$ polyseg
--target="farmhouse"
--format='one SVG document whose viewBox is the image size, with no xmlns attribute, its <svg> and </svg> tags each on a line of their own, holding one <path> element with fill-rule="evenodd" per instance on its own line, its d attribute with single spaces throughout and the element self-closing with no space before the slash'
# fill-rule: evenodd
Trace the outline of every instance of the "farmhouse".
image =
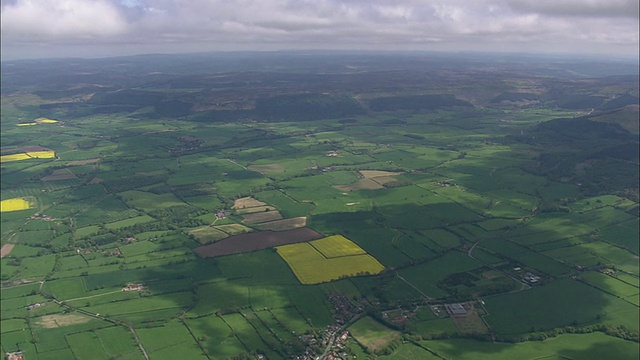
<svg viewBox="0 0 640 360">
<path fill-rule="evenodd" d="M 230 214 L 225 210 L 221 210 L 216 213 L 216 218 L 217 220 L 224 219 Z"/>
<path fill-rule="evenodd" d="M 122 288 L 122 291 L 139 291 L 144 289 L 144 284 L 142 283 L 138 283 L 134 284 L 130 284 Z"/>
<path fill-rule="evenodd" d="M 46 305 L 46 303 L 42 302 L 44 303 L 34 303 L 27 306 L 27 310 L 33 310 L 42 307 Z"/>
</svg>

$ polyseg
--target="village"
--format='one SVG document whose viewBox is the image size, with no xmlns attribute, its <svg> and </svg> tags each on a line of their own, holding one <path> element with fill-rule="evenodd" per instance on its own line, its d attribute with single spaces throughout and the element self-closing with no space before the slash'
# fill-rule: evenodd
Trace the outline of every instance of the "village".
<svg viewBox="0 0 640 360">
<path fill-rule="evenodd" d="M 345 360 L 352 356 L 347 348 L 350 340 L 349 332 L 345 329 L 358 319 L 363 316 L 364 312 L 365 304 L 358 302 L 354 305 L 344 294 L 338 293 L 333 293 L 328 297 L 334 311 L 333 315 L 334 323 L 327 326 L 321 332 L 302 335 L 299 338 L 306 346 L 304 353 L 294 358 L 296 360 L 315 360 L 319 359 L 336 360 L 340 359 Z"/>
</svg>

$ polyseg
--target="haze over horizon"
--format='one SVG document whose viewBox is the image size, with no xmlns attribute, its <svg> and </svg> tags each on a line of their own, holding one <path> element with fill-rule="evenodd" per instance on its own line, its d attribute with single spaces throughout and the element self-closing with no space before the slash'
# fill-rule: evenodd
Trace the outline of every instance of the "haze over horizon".
<svg viewBox="0 0 640 360">
<path fill-rule="evenodd" d="M 175 53 L 228 51 L 323 50 L 445 51 L 452 51 L 595 55 L 638 58 L 639 22 L 638 2 L 633 0 L 566 0 L 559 2 L 548 0 L 417 1 L 411 0 L 394 1 L 390 0 L 354 1 L 324 0 L 313 1 L 251 0 L 239 1 L 195 0 L 187 3 L 169 0 L 2 0 L 1 27 L 2 60 L 30 58 L 83 57 L 89 58 L 156 53 Z"/>
</svg>

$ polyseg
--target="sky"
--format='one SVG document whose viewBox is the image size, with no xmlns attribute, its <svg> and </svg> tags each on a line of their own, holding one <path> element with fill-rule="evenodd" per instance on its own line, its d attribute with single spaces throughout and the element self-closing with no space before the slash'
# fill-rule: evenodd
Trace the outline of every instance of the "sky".
<svg viewBox="0 0 640 360">
<path fill-rule="evenodd" d="M 638 58 L 639 44 L 639 0 L 1 0 L 1 60 L 28 58 L 79 57 L 90 58 L 138 54 L 225 51 L 318 50 L 461 51 L 595 55 Z"/>
</svg>

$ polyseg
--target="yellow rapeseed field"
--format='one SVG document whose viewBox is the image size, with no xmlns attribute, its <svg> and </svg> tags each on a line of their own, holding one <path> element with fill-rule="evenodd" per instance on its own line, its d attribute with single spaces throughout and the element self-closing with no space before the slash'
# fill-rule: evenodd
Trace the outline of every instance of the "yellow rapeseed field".
<svg viewBox="0 0 640 360">
<path fill-rule="evenodd" d="M 36 119 L 32 122 L 28 122 L 15 124 L 18 126 L 32 126 L 40 124 L 51 123 L 58 123 L 59 121 L 57 120 L 41 117 Z"/>
<path fill-rule="evenodd" d="M 55 152 L 50 150 L 48 151 L 40 151 L 28 152 L 26 153 L 29 157 L 34 158 L 55 158 Z"/>
<path fill-rule="evenodd" d="M 16 154 L 4 155 L 0 156 L 0 163 L 5 162 L 19 161 L 21 160 L 30 159 L 31 157 L 25 153 L 20 153 Z"/>
<path fill-rule="evenodd" d="M 34 120 L 38 123 L 56 123 L 59 121 L 51 119 L 42 117 L 41 117 Z"/>
<path fill-rule="evenodd" d="M 0 201 L 0 212 L 7 212 L 23 210 L 28 209 L 32 207 L 32 203 L 24 198 L 13 198 Z"/>
<path fill-rule="evenodd" d="M 7 162 L 17 161 L 36 158 L 46 159 L 51 158 L 55 158 L 55 151 L 48 150 L 46 151 L 36 151 L 24 153 L 20 153 L 0 156 L 0 163 Z"/>
<path fill-rule="evenodd" d="M 366 252 L 356 244 L 341 235 L 335 235 L 310 242 L 311 245 L 318 251 L 327 258 L 366 254 Z"/>
<path fill-rule="evenodd" d="M 368 254 L 356 244 L 341 236 L 333 236 L 328 238 L 317 240 L 307 243 L 297 243 L 276 247 L 277 252 L 287 263 L 302 284 L 316 284 L 331 281 L 350 276 L 365 275 L 372 275 L 380 273 L 385 268 L 375 258 Z M 338 250 L 334 251 L 327 247 L 332 244 L 337 245 Z M 317 249 L 322 248 L 324 252 L 334 257 L 328 257 Z M 346 255 L 349 251 L 353 255 Z"/>
</svg>

